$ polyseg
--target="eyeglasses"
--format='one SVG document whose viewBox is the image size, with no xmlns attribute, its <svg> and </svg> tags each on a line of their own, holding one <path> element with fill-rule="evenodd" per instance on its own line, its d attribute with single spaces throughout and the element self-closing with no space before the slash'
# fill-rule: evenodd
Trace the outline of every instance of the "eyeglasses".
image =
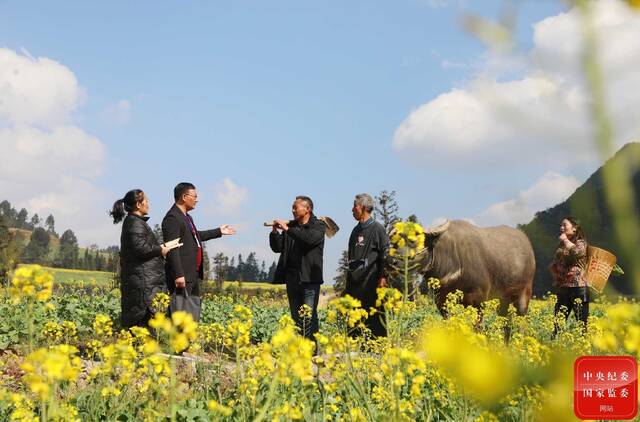
<svg viewBox="0 0 640 422">
<path fill-rule="evenodd" d="M 198 195 L 196 194 L 191 194 L 187 193 L 183 195 L 187 196 L 191 196 L 197 199 L 198 197 Z"/>
</svg>

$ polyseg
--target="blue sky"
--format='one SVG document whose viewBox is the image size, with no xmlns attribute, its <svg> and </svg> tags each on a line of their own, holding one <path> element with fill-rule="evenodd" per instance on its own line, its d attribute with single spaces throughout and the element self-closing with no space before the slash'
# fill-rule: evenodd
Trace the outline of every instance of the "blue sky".
<svg viewBox="0 0 640 422">
<path fill-rule="evenodd" d="M 276 259 L 269 252 L 262 221 L 289 216 L 291 200 L 300 193 L 313 197 L 318 214 L 332 216 L 342 228 L 340 235 L 326 242 L 326 273 L 329 280 L 354 223 L 349 210 L 355 193 L 396 189 L 402 217 L 415 213 L 425 225 L 446 218 L 467 218 L 484 225 L 524 223 L 530 213 L 563 199 L 599 165 L 592 155 L 576 161 L 540 160 L 526 148 L 503 149 L 510 138 L 526 139 L 529 145 L 543 137 L 555 142 L 554 133 L 485 133 L 496 127 L 469 118 L 466 106 L 480 83 L 498 83 L 497 92 L 523 96 L 508 98 L 508 104 L 526 104 L 551 89 L 537 77 L 542 69 L 552 82 L 559 71 L 565 87 L 570 69 L 551 69 L 554 44 L 552 31 L 562 32 L 571 18 L 560 1 L 523 1 L 516 10 L 515 48 L 500 56 L 462 29 L 460 21 L 466 12 L 497 20 L 505 3 L 501 1 L 414 0 L 410 1 L 239 2 L 12 1 L 0 1 L 0 47 L 9 57 L 5 63 L 34 68 L 32 78 L 48 78 L 47 65 L 59 68 L 69 83 L 50 95 L 48 89 L 58 83 L 52 76 L 38 92 L 28 92 L 26 103 L 45 104 L 42 118 L 9 107 L 20 102 L 10 95 L 4 110 L 0 106 L 0 139 L 16 151 L 23 151 L 13 139 L 27 127 L 46 138 L 61 126 L 82 131 L 66 156 L 24 159 L 33 174 L 48 166 L 56 170 L 26 182 L 10 180 L 15 171 L 0 173 L 0 194 L 15 204 L 58 216 L 58 231 L 73 227 L 82 243 L 116 244 L 120 229 L 109 224 L 104 211 L 130 188 L 141 187 L 151 198 L 151 224 L 159 222 L 171 203 L 173 185 L 182 180 L 192 181 L 199 189 L 200 203 L 194 215 L 201 229 L 225 223 L 238 224 L 239 235 L 209 243 L 209 252 L 244 253 L 255 249 L 263 259 Z M 565 113 L 573 90 L 552 94 Z M 534 37 L 534 25 L 544 20 L 549 25 L 540 25 L 540 38 Z M 539 194 L 539 190 L 555 186 L 554 195 Z M 511 81 L 520 84 L 513 89 L 499 84 Z M 450 101 L 458 92 L 465 103 Z M 629 31 L 637 30 L 637 20 L 631 21 Z M 60 98 L 70 98 L 69 102 L 56 106 Z M 52 182 L 56 174 L 68 182 Z"/>
</svg>

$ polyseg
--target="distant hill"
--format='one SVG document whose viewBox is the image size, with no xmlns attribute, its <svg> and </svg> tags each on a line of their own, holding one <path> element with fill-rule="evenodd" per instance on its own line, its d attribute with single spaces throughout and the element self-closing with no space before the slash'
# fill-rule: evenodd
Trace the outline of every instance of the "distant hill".
<svg viewBox="0 0 640 422">
<path fill-rule="evenodd" d="M 537 265 L 537 269 L 534 284 L 534 295 L 541 296 L 551 289 L 551 279 L 547 267 L 551 260 L 558 242 L 559 228 L 562 219 L 568 215 L 572 215 L 580 219 L 586 234 L 588 243 L 605 249 L 615 254 L 618 258 L 618 264 L 624 269 L 631 268 L 620 254 L 621 249 L 613 231 L 611 214 L 606 204 L 603 187 L 602 173 L 604 167 L 612 165 L 614 161 L 621 160 L 632 163 L 631 167 L 633 172 L 632 180 L 636 212 L 640 220 L 640 143 L 629 143 L 622 147 L 616 154 L 594 173 L 565 201 L 551 208 L 536 214 L 534 219 L 529 223 L 520 227 L 528 236 L 533 246 Z M 624 276 L 610 277 L 607 287 L 612 288 L 623 294 L 632 294 L 631 277 Z"/>
<path fill-rule="evenodd" d="M 33 232 L 32 230 L 14 228 L 10 227 L 9 232 L 13 233 L 20 238 L 22 242 L 26 245 L 29 241 Z M 52 234 L 49 234 L 50 243 L 58 248 L 60 241 L 58 237 Z"/>
<path fill-rule="evenodd" d="M 58 253 L 60 246 L 60 240 L 58 236 L 51 234 L 49 236 L 49 251 L 46 257 L 45 262 L 53 262 Z M 27 229 L 9 228 L 9 232 L 14 233 L 17 239 L 20 243 L 21 248 L 24 248 L 30 241 L 33 231 Z M 109 249 L 100 249 L 92 246 L 91 251 L 95 254 L 96 252 L 106 260 L 109 258 Z M 87 247 L 78 247 L 79 255 L 80 257 L 84 256 Z"/>
</svg>

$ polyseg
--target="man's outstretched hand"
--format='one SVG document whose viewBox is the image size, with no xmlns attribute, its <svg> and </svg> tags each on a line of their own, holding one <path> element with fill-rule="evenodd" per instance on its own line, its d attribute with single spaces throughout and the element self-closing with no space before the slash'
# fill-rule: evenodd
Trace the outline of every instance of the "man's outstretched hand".
<svg viewBox="0 0 640 422">
<path fill-rule="evenodd" d="M 221 235 L 232 235 L 236 234 L 236 230 L 233 226 L 227 224 L 220 226 Z"/>
</svg>

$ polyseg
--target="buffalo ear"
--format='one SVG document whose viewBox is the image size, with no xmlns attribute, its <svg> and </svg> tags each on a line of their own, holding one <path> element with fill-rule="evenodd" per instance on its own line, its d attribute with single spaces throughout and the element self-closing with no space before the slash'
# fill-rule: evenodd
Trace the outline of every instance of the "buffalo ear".
<svg viewBox="0 0 640 422">
<path fill-rule="evenodd" d="M 448 220 L 442 224 L 433 228 L 427 228 L 425 231 L 425 235 L 427 238 L 440 236 L 442 234 L 448 229 L 450 225 L 450 221 Z"/>
</svg>

